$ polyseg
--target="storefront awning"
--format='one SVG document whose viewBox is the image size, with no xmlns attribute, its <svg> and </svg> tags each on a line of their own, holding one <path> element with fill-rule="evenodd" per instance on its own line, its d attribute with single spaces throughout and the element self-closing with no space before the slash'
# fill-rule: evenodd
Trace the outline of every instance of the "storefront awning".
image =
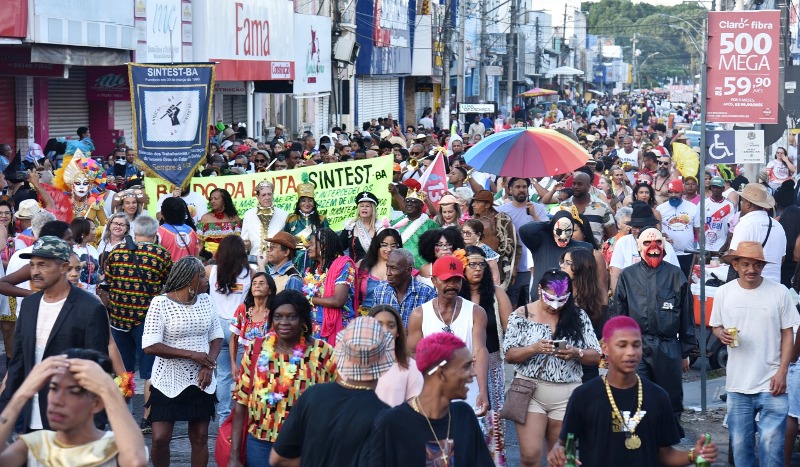
<svg viewBox="0 0 800 467">
<path fill-rule="evenodd" d="M 106 66 L 123 65 L 131 61 L 131 51 L 110 49 L 67 46 L 47 45 L 34 44 L 31 49 L 31 63 L 45 63 L 78 66 Z"/>
</svg>

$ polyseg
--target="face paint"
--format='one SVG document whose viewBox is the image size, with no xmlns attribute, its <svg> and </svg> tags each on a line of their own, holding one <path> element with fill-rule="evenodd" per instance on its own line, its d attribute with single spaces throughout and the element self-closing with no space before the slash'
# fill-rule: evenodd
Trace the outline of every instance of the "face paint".
<svg viewBox="0 0 800 467">
<path fill-rule="evenodd" d="M 81 198 L 85 197 L 88 193 L 91 187 L 91 182 L 86 178 L 77 178 L 73 183 L 73 194 L 78 197 Z"/>
<path fill-rule="evenodd" d="M 563 295 L 554 295 L 542 290 L 541 295 L 543 302 L 554 309 L 559 309 L 563 307 L 567 302 L 571 294 L 568 292 Z"/>
<path fill-rule="evenodd" d="M 558 247 L 564 248 L 568 245 L 573 233 L 573 226 L 571 221 L 567 217 L 562 217 L 556 221 L 553 232 L 554 239 Z"/>
</svg>

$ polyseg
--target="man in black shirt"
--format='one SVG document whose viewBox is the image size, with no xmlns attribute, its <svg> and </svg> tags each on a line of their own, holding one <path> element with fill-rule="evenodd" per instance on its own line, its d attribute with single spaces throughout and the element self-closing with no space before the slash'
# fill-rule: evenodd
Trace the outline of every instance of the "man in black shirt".
<svg viewBox="0 0 800 467">
<path fill-rule="evenodd" d="M 394 363 L 394 341 L 391 335 L 384 332 L 379 322 L 372 317 L 358 317 L 338 334 L 334 355 L 339 375 L 335 383 L 317 384 L 307 389 L 294 405 L 275 442 L 268 463 L 274 467 L 297 466 L 332 466 L 343 467 L 364 465 L 366 452 L 363 448 L 369 436 L 375 417 L 389 407 L 378 398 L 374 390 L 378 380 Z"/>
<path fill-rule="evenodd" d="M 441 332 L 422 338 L 416 348 L 416 363 L 425 380 L 421 394 L 398 406 L 382 413 L 377 417 L 368 444 L 368 466 L 380 467 L 426 466 L 430 465 L 445 466 L 488 467 L 494 464 L 472 407 L 460 400 L 467 398 L 467 385 L 476 377 L 472 356 L 464 342 L 451 333 Z"/>
<path fill-rule="evenodd" d="M 603 351 L 607 358 L 608 372 L 606 376 L 592 379 L 575 390 L 569 400 L 559 440 L 548 455 L 548 466 L 563 467 L 566 462 L 564 444 L 569 433 L 573 434 L 578 444 L 580 461 L 583 467 L 602 466 L 652 466 L 656 465 L 677 466 L 693 465 L 698 455 L 713 464 L 717 458 L 717 449 L 713 442 L 706 443 L 705 436 L 701 436 L 691 451 L 676 450 L 672 446 L 680 441 L 679 428 L 671 413 L 669 397 L 666 392 L 658 386 L 637 376 L 637 367 L 642 357 L 642 337 L 640 327 L 631 317 L 618 316 L 609 320 L 603 328 Z"/>
</svg>

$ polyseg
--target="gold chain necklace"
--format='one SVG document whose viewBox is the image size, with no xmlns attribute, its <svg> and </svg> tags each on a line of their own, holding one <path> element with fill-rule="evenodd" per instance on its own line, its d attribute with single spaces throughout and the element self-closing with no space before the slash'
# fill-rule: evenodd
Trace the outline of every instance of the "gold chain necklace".
<svg viewBox="0 0 800 467">
<path fill-rule="evenodd" d="M 441 452 L 441 459 L 444 467 L 449 467 L 449 460 L 448 453 L 445 449 L 445 447 L 449 438 L 451 423 L 451 412 L 448 406 L 448 427 L 446 436 L 444 440 L 444 446 L 439 440 L 433 428 L 429 418 L 422 407 L 419 401 L 419 396 L 416 396 L 410 400 L 412 408 L 416 411 L 424 416 L 433 435 L 437 444 L 440 448 Z"/>
<path fill-rule="evenodd" d="M 354 385 L 347 383 L 343 380 L 339 379 L 341 380 L 337 381 L 339 384 L 345 387 L 350 389 L 361 390 L 371 390 L 372 388 L 368 386 L 362 386 Z"/>
<path fill-rule="evenodd" d="M 625 443 L 625 447 L 630 450 L 638 449 L 641 445 L 641 439 L 635 434 L 635 430 L 643 415 L 641 411 L 643 400 L 643 389 L 640 377 L 637 375 L 638 394 L 637 395 L 637 407 L 633 417 L 623 417 L 616 404 L 607 377 L 603 377 L 607 394 L 612 410 L 612 416 L 618 420 L 625 433 L 626 438 Z M 635 422 L 632 428 L 628 427 L 631 421 Z"/>
</svg>

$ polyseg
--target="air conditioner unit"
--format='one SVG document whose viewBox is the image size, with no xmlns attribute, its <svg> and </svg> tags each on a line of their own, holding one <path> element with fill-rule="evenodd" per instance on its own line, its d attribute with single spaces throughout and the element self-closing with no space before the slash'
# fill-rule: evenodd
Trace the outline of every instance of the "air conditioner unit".
<svg viewBox="0 0 800 467">
<path fill-rule="evenodd" d="M 334 60 L 351 64 L 355 63 L 357 59 L 360 46 L 356 41 L 356 36 L 354 32 L 346 29 L 342 29 L 341 34 L 337 39 L 333 47 L 333 56 Z"/>
</svg>

